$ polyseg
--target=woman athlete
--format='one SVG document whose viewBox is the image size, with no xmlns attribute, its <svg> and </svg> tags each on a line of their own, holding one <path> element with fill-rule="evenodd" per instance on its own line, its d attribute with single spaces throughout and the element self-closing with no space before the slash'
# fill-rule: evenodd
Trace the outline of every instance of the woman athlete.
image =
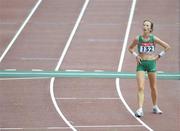
<svg viewBox="0 0 180 131">
<path fill-rule="evenodd" d="M 162 114 L 162 112 L 159 108 L 157 104 L 157 96 L 158 94 L 157 89 L 156 70 L 156 61 L 166 53 L 170 48 L 169 44 L 168 44 L 152 34 L 151 34 L 153 30 L 153 23 L 149 20 L 145 20 L 143 23 L 143 34 L 138 36 L 134 39 L 132 43 L 129 47 L 128 50 L 136 57 L 137 65 L 136 71 L 137 71 L 136 75 L 138 87 L 138 94 L 137 92 L 138 100 L 138 109 L 135 113 L 136 118 L 137 117 L 139 117 L 143 116 L 143 112 L 144 94 L 144 88 L 145 76 L 145 72 L 147 72 L 151 90 L 151 94 L 153 106 L 153 113 L 158 114 Z M 155 48 L 156 44 L 158 44 L 165 49 L 158 54 L 159 55 L 155 54 Z M 138 49 L 138 53 L 135 52 L 135 49 L 136 45 Z"/>
</svg>

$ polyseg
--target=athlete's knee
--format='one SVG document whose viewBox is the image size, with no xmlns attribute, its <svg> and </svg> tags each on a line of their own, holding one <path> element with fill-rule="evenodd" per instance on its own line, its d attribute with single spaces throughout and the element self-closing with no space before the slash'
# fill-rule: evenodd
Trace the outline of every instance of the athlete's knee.
<svg viewBox="0 0 180 131">
<path fill-rule="evenodd" d="M 138 90 L 140 92 L 144 91 L 144 86 L 143 85 L 139 85 Z"/>
<path fill-rule="evenodd" d="M 156 84 L 151 84 L 150 86 L 151 90 L 157 90 L 157 88 Z"/>
<path fill-rule="evenodd" d="M 157 87 L 155 86 L 151 86 L 151 92 L 157 92 Z"/>
</svg>

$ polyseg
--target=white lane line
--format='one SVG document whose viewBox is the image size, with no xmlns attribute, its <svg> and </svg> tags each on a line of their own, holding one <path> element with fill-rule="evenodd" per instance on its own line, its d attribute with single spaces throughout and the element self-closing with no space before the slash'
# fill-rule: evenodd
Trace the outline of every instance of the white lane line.
<svg viewBox="0 0 180 131">
<path fill-rule="evenodd" d="M 164 73 L 164 71 L 157 71 L 157 73 Z"/>
<path fill-rule="evenodd" d="M 34 13 L 42 1 L 43 0 L 39 0 L 34 7 L 24 22 L 15 35 L 7 47 L 3 53 L 0 58 L 0 64 L 1 62 L 4 58 L 14 43 L 24 28 Z"/>
<path fill-rule="evenodd" d="M 130 13 L 127 27 L 125 36 L 123 44 L 123 49 L 122 47 L 121 55 L 118 68 L 118 72 L 121 72 L 123 63 L 126 50 L 128 39 L 130 31 L 131 26 L 134 13 L 135 10 L 136 0 L 133 0 L 131 7 L 131 9 Z M 135 117 L 134 113 L 130 107 L 129 107 L 122 94 L 120 87 L 120 80 L 118 77 L 116 80 L 116 89 L 121 100 L 126 108 L 131 114 L 135 119 L 136 119 L 145 127 L 150 131 L 153 131 L 153 129 L 152 129 L 140 119 L 136 117 Z"/>
<path fill-rule="evenodd" d="M 69 49 L 71 42 L 80 23 L 83 16 L 88 5 L 89 1 L 90 0 L 86 0 L 77 19 L 77 20 L 73 29 L 68 40 L 64 49 L 57 65 L 55 69 L 55 71 L 58 71 L 66 54 L 68 49 Z M 50 86 L 50 93 L 52 101 L 56 110 L 61 117 L 64 121 L 73 131 L 77 131 L 67 119 L 61 111 L 60 108 L 59 108 L 54 95 L 54 85 L 55 77 L 53 77 L 52 79 L 51 77 Z"/>
<path fill-rule="evenodd" d="M 16 71 L 16 69 L 5 69 L 5 71 Z"/>
<path fill-rule="evenodd" d="M 32 71 L 44 71 L 41 69 L 32 69 Z"/>
<path fill-rule="evenodd" d="M 75 126 L 75 128 L 129 128 L 140 127 L 144 127 L 141 125 L 88 125 L 86 126 Z M 70 129 L 70 127 L 38 127 L 40 128 L 36 127 L 38 128 L 0 128 L 0 130 L 57 130 Z"/>
</svg>

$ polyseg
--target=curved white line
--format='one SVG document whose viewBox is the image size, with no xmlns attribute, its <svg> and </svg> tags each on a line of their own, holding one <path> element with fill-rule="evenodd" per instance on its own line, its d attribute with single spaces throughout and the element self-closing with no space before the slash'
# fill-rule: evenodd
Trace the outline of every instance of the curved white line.
<svg viewBox="0 0 180 131">
<path fill-rule="evenodd" d="M 133 0 L 131 7 L 131 9 L 130 13 L 127 27 L 125 36 L 123 44 L 123 46 L 120 59 L 118 68 L 118 72 L 121 72 L 124 59 L 126 49 L 129 35 L 131 26 L 134 13 L 136 2 L 136 0 Z M 116 80 L 116 89 L 118 93 L 119 97 L 123 103 L 126 108 L 134 118 L 138 121 L 146 128 L 150 131 L 153 131 L 153 129 L 152 129 L 140 119 L 135 116 L 133 111 L 132 110 L 128 105 L 123 96 L 121 92 L 120 85 L 120 80 L 118 77 Z"/>
<path fill-rule="evenodd" d="M 90 0 L 86 0 L 79 15 L 75 25 L 71 33 L 69 38 L 63 51 L 61 56 L 55 69 L 55 71 L 58 71 L 66 54 L 66 53 L 70 46 L 72 40 L 79 25 L 86 9 L 88 5 L 89 1 Z M 51 78 L 50 85 L 50 93 L 52 101 L 56 110 L 61 117 L 64 121 L 73 131 L 77 131 L 73 126 L 66 118 L 63 114 L 59 107 L 58 106 L 58 105 L 55 98 L 54 91 L 54 84 L 55 78 L 53 78 L 55 77 Z"/>
<path fill-rule="evenodd" d="M 1 62 L 4 58 L 14 43 L 24 28 L 34 13 L 42 1 L 43 0 L 39 0 L 34 7 L 26 19 L 17 32 L 7 47 L 3 53 L 0 58 L 0 64 Z"/>
</svg>

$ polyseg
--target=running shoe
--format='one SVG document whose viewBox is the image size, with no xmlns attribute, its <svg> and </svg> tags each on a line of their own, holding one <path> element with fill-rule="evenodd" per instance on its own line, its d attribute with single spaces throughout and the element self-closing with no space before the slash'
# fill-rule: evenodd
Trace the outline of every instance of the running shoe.
<svg viewBox="0 0 180 131">
<path fill-rule="evenodd" d="M 143 110 L 141 109 L 139 109 L 135 112 L 135 116 L 138 117 L 142 117 L 143 115 Z"/>
<path fill-rule="evenodd" d="M 160 107 L 157 106 L 153 107 L 153 113 L 156 114 L 162 114 L 163 112 L 158 108 Z"/>
</svg>

